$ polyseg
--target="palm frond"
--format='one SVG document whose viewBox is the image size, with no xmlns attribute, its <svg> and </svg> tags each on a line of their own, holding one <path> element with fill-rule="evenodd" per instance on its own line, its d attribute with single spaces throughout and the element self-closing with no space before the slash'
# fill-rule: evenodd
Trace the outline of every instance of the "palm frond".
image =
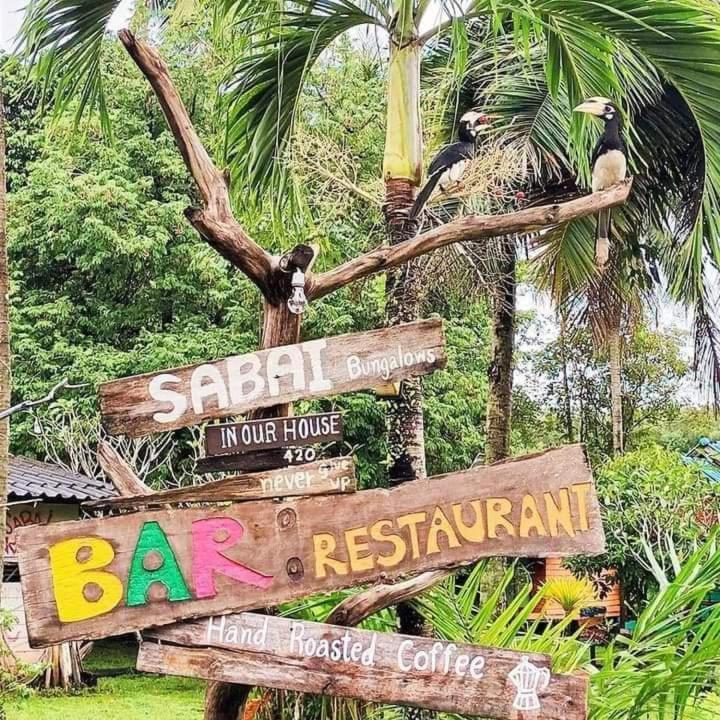
<svg viewBox="0 0 720 720">
<path fill-rule="evenodd" d="M 615 65 L 625 100 L 630 164 L 635 186 L 627 204 L 614 212 L 620 276 L 624 290 L 598 276 L 593 261 L 594 224 L 587 219 L 533 238 L 540 284 L 551 292 L 556 304 L 573 306 L 576 320 L 590 319 L 596 339 L 603 336 L 608 323 L 607 310 L 612 310 L 612 296 L 621 302 L 626 295 L 634 304 L 633 317 L 640 299 L 654 303 L 654 289 L 667 282 L 674 297 L 691 307 L 709 291 L 707 278 L 701 276 L 698 259 L 708 252 L 695 228 L 707 217 L 703 211 L 706 155 L 700 126 L 684 97 L 646 58 L 629 50 L 624 43 L 617 44 Z M 512 146 L 522 148 L 527 157 L 529 204 L 554 202 L 581 191 L 576 187 L 572 128 L 569 120 L 572 105 L 562 79 L 553 99 L 538 49 L 531 54 L 530 62 L 516 53 L 514 61 L 506 56 L 494 75 L 482 67 L 478 76 L 471 72 L 469 82 L 475 86 L 477 95 L 489 98 L 489 111 L 500 118 L 494 127 Z M 707 339 L 714 336 L 706 331 L 698 336 L 698 359 L 709 362 L 710 377 L 720 384 L 720 376 L 712 362 L 719 354 L 707 351 Z M 616 291 L 599 303 L 599 292 Z M 696 326 L 707 328 L 708 314 Z M 477 51 L 482 59 L 487 53 L 482 46 Z"/>
<path fill-rule="evenodd" d="M 109 20 L 122 0 L 30 0 L 19 34 L 19 41 L 24 57 L 33 67 L 34 78 L 43 90 L 43 99 L 52 100 L 56 114 L 64 112 L 77 100 L 75 115 L 77 123 L 86 111 L 97 110 L 104 130 L 109 135 L 110 129 L 101 66 L 101 50 Z"/>
<path fill-rule="evenodd" d="M 372 2 L 355 3 L 350 0 L 301 0 L 282 10 L 258 15 L 255 7 L 241 13 L 235 3 L 227 1 L 227 5 L 239 30 L 245 28 L 250 35 L 251 54 L 240 59 L 231 70 L 223 92 L 224 106 L 227 112 L 226 153 L 228 163 L 237 186 L 257 195 L 273 186 L 275 200 L 279 201 L 282 189 L 281 159 L 290 135 L 300 96 L 308 76 L 308 71 L 334 40 L 352 28 L 364 25 L 382 25 L 383 19 Z"/>
<path fill-rule="evenodd" d="M 496 563 L 485 561 L 477 564 L 467 576 L 453 576 L 442 584 L 426 592 L 415 601 L 419 610 L 441 639 L 493 647 L 501 647 L 552 654 L 554 669 L 558 672 L 574 671 L 582 661 L 586 650 L 584 645 L 568 634 L 570 619 L 551 624 L 530 619 L 545 596 L 543 591 L 533 592 L 531 583 L 526 583 L 508 600 L 508 592 L 517 571 L 516 565 L 508 566 L 498 577 Z"/>
<path fill-rule="evenodd" d="M 694 717 L 713 717 L 711 710 L 704 714 L 703 705 L 720 664 L 720 605 L 706 605 L 709 594 L 720 582 L 720 556 L 717 552 L 717 530 L 706 544 L 687 560 L 677 577 L 648 604 L 638 618 L 636 627 L 630 638 L 618 636 L 607 647 L 600 650 L 597 657 L 599 669 L 591 678 L 591 716 L 596 720 L 615 720 L 626 717 L 665 720 Z"/>
<path fill-rule="evenodd" d="M 720 258 L 720 125 L 716 111 L 718 91 L 720 87 L 720 65 L 716 62 L 720 48 L 720 5 L 702 0 L 617 0 L 611 4 L 583 2 L 579 0 L 531 0 L 528 4 L 534 12 L 552 19 L 562 17 L 564 39 L 568 45 L 589 51 L 592 37 L 612 39 L 618 49 L 625 48 L 625 55 L 635 55 L 657 71 L 661 77 L 679 93 L 698 127 L 701 137 L 700 149 L 703 157 L 702 211 L 696 214 L 692 235 L 683 248 L 693 259 L 686 264 L 687 277 L 684 298 L 689 298 L 688 289 L 701 290 L 702 274 L 697 271 L 702 253 L 718 265 Z M 613 89 L 605 83 L 606 73 L 599 72 L 594 82 L 595 92 L 608 92 Z M 586 72 L 592 76 L 594 65 L 587 65 Z M 665 141 L 674 142 L 673 136 Z"/>
</svg>

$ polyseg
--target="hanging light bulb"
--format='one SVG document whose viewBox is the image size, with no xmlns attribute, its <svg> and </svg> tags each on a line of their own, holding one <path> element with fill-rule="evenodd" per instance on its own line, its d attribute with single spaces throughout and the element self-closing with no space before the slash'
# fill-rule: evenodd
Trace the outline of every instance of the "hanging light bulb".
<svg viewBox="0 0 720 720">
<path fill-rule="evenodd" d="M 304 290 L 305 282 L 305 276 L 302 270 L 297 269 L 293 272 L 291 280 L 292 293 L 288 301 L 288 307 L 291 312 L 298 315 L 303 313 L 308 303 Z"/>
<path fill-rule="evenodd" d="M 38 415 L 34 415 L 34 419 L 33 423 L 32 432 L 35 436 L 41 436 L 43 433 L 43 428 Z"/>
</svg>

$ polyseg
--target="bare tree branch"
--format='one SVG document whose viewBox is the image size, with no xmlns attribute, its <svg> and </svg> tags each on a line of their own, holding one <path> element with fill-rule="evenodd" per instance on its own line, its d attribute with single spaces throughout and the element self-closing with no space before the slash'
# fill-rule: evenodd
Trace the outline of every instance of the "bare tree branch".
<svg viewBox="0 0 720 720">
<path fill-rule="evenodd" d="M 0 411 L 0 420 L 9 417 L 19 412 L 28 411 L 33 408 L 53 401 L 59 392 L 65 389 L 76 389 L 86 387 L 87 383 L 81 384 L 70 384 L 67 378 L 63 378 L 58 384 L 54 386 L 46 396 L 36 400 L 25 400 L 13 406 Z"/>
<path fill-rule="evenodd" d="M 101 468 L 114 485 L 121 497 L 128 496 L 149 495 L 154 491 L 145 485 L 135 473 L 129 465 L 111 445 L 105 441 L 100 441 L 97 450 L 97 458 Z"/>
<path fill-rule="evenodd" d="M 585 196 L 563 203 L 524 209 L 513 213 L 494 215 L 470 215 L 425 232 L 408 241 L 392 246 L 383 246 L 348 261 L 333 269 L 310 278 L 306 293 L 309 299 L 316 300 L 352 282 L 376 273 L 397 267 L 425 254 L 453 243 L 464 241 L 473 241 L 505 235 L 524 234 L 550 228 L 581 217 L 596 214 L 599 210 L 616 206 L 626 202 L 633 180 L 629 179 L 607 190 Z"/>
<path fill-rule="evenodd" d="M 373 586 L 355 595 L 349 596 L 336 606 L 328 616 L 326 622 L 331 624 L 351 626 L 355 626 L 368 617 L 386 608 L 411 599 L 423 592 L 433 587 L 446 578 L 453 574 L 454 570 L 440 570 L 423 573 L 408 580 L 395 584 Z"/>
<path fill-rule="evenodd" d="M 268 295 L 269 278 L 273 267 L 273 257 L 252 240 L 233 216 L 227 183 L 223 174 L 214 164 L 197 134 L 183 102 L 172 80 L 167 66 L 156 50 L 136 37 L 127 29 L 119 31 L 118 36 L 131 57 L 150 83 L 157 97 L 187 167 L 193 177 L 203 199 L 205 208 L 185 211 L 188 219 L 209 244 L 257 285 L 264 295 Z"/>
</svg>

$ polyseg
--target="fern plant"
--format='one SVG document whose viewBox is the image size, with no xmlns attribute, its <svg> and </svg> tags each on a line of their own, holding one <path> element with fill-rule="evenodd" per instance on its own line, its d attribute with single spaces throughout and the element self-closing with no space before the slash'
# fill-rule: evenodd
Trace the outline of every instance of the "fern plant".
<svg viewBox="0 0 720 720">
<path fill-rule="evenodd" d="M 579 617 L 582 609 L 589 606 L 595 599 L 595 592 L 591 582 L 586 578 L 569 577 L 556 577 L 548 579 L 543 586 L 546 603 L 555 603 L 560 607 L 566 616 L 575 619 Z"/>
</svg>

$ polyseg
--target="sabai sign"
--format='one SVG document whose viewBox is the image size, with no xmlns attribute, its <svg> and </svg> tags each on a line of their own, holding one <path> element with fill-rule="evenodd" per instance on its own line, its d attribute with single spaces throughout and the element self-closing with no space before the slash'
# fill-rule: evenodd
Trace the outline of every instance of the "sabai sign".
<svg viewBox="0 0 720 720">
<path fill-rule="evenodd" d="M 20 569 L 31 643 L 42 646 L 72 639 L 104 637 L 182 619 L 269 606 L 316 593 L 437 568 L 457 566 L 490 556 L 545 557 L 603 553 L 605 544 L 592 477 L 582 447 L 570 446 L 523 459 L 410 483 L 390 490 L 377 489 L 355 494 L 309 498 L 279 503 L 249 502 L 222 508 L 176 509 L 60 524 L 21 531 Z"/>
<path fill-rule="evenodd" d="M 341 627 L 249 613 L 244 613 L 173 625 L 148 632 L 150 636 L 162 640 L 161 644 L 146 641 L 141 644 L 137 666 L 140 671 L 188 676 L 247 685 L 257 685 L 288 690 L 358 698 L 383 703 L 408 704 L 451 713 L 505 719 L 537 717 L 546 720 L 585 720 L 588 676 L 552 674 L 549 656 Z"/>
<path fill-rule="evenodd" d="M 445 365 L 444 337 L 441 320 L 431 319 L 368 332 L 322 339 L 241 355 L 203 364 L 112 381 L 100 387 L 101 412 L 106 429 L 112 434 L 122 433 L 134 437 L 196 424 L 211 418 L 219 418 L 242 414 L 252 409 L 292 402 L 304 398 L 322 397 L 374 387 L 381 384 L 428 373 Z"/>
</svg>

